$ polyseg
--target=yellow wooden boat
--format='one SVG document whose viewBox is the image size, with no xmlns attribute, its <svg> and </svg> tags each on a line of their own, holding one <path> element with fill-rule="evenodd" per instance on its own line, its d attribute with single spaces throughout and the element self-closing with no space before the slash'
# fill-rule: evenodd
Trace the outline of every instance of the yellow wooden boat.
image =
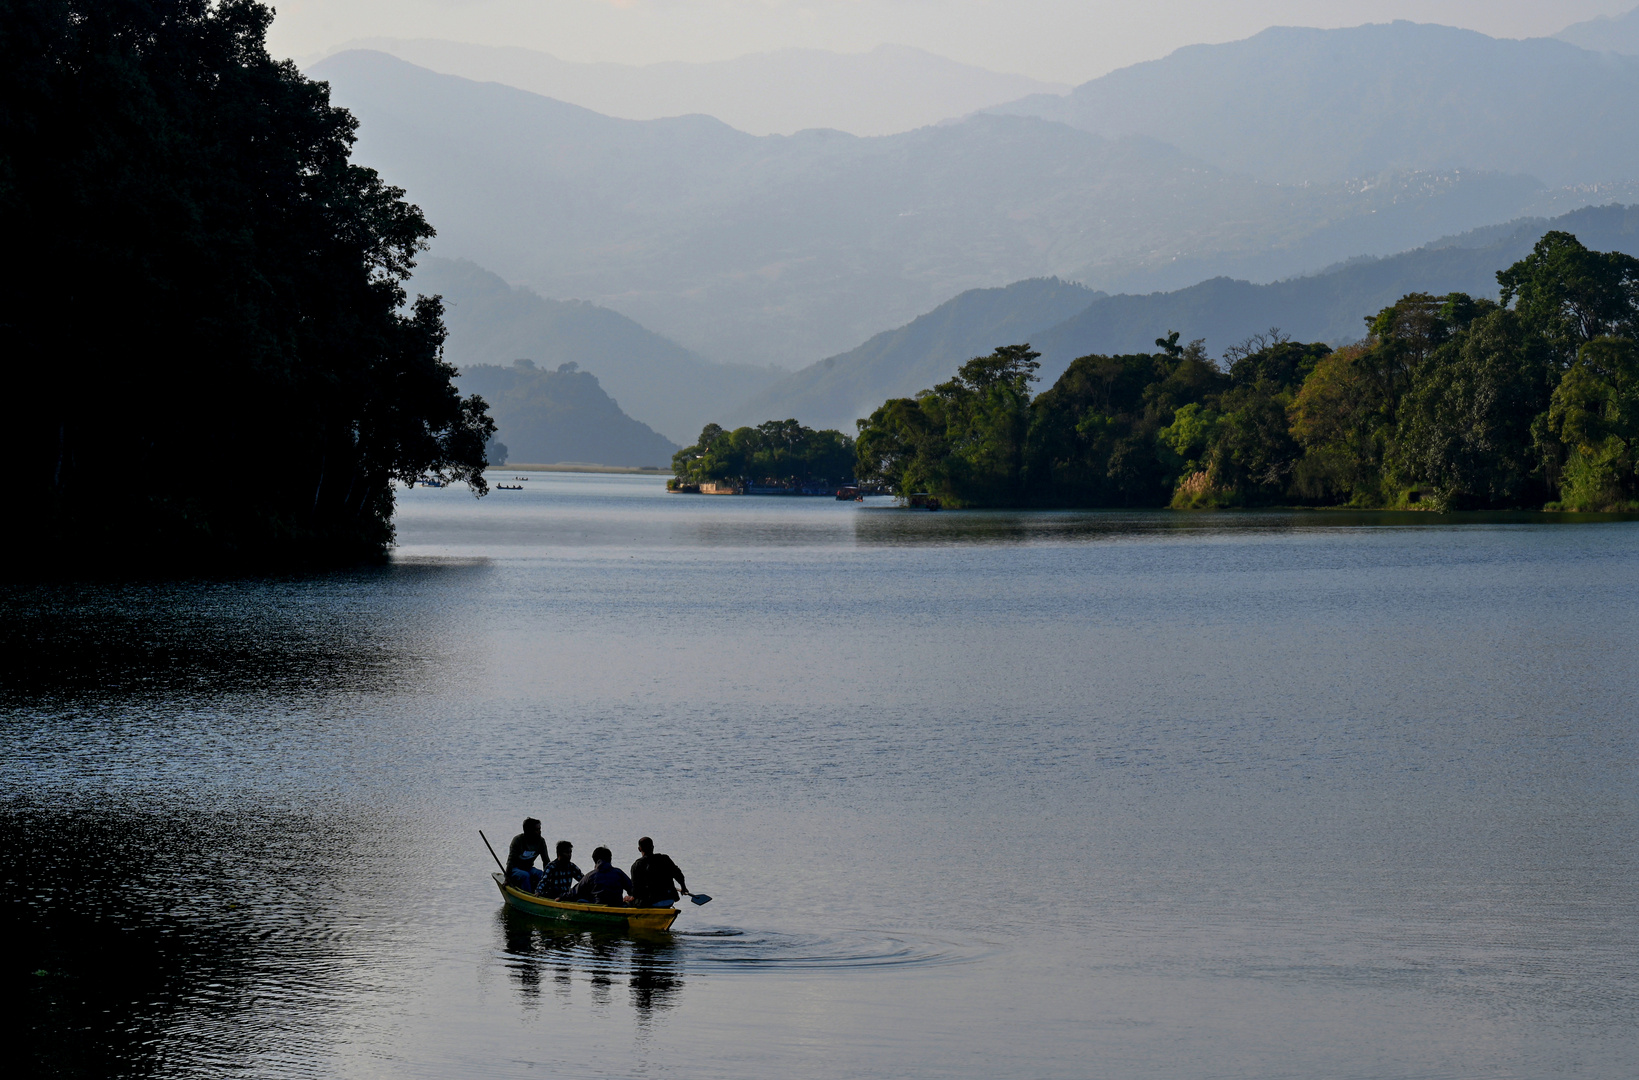
<svg viewBox="0 0 1639 1080">
<path fill-rule="evenodd" d="M 632 930 L 659 931 L 668 930 L 679 914 L 678 908 L 645 908 L 621 907 L 553 900 L 538 896 L 509 885 L 501 873 L 491 873 L 508 906 L 539 918 L 610 928 L 622 927 Z"/>
</svg>

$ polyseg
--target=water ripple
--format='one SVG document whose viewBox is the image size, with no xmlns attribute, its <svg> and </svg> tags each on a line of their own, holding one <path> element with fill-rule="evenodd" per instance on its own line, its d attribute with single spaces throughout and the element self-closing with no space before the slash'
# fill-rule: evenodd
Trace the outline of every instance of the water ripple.
<svg viewBox="0 0 1639 1080">
<path fill-rule="evenodd" d="M 677 974 L 705 974 L 728 971 L 778 971 L 783 972 L 930 967 L 971 962 L 986 956 L 986 951 L 924 936 L 863 930 L 803 934 L 725 927 L 712 927 L 678 932 L 633 934 L 555 927 L 507 910 L 503 915 L 506 944 L 498 955 L 508 966 L 535 964 L 543 961 L 589 974 L 624 974 L 639 970 L 664 971 Z"/>
</svg>

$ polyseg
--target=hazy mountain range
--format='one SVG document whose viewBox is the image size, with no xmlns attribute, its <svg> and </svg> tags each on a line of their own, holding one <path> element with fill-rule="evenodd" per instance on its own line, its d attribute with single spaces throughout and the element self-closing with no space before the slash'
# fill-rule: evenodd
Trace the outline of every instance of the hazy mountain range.
<svg viewBox="0 0 1639 1080">
<path fill-rule="evenodd" d="M 480 365 L 509 365 L 522 358 L 552 369 L 570 362 L 593 373 L 621 411 L 679 443 L 693 442 L 706 418 L 774 383 L 783 373 L 775 369 L 712 363 L 618 313 L 586 302 L 552 300 L 516 287 L 470 262 L 423 257 L 408 287 L 415 292 L 443 295 L 446 305 L 446 358 L 465 373 Z M 501 435 L 517 461 L 600 460 L 584 456 L 546 459 L 519 456 L 529 444 L 509 432 Z"/>
<path fill-rule="evenodd" d="M 1623 15 L 1613 16 L 1601 16 L 1569 27 L 1557 34 L 1556 38 L 1588 50 L 1612 52 L 1629 55 L 1639 55 L 1639 7 Z"/>
<path fill-rule="evenodd" d="M 1297 338 L 1340 344 L 1359 338 L 1366 317 L 1411 291 L 1496 296 L 1495 272 L 1521 258 L 1549 228 L 1571 231 L 1596 250 L 1620 250 L 1639 256 L 1639 207 L 1609 206 L 1581 210 L 1552 220 L 1532 219 L 1479 229 L 1388 258 L 1358 258 L 1313 275 L 1262 285 L 1221 277 L 1167 293 L 1109 295 L 1057 279 L 1030 279 L 1004 287 L 966 291 L 905 325 L 874 336 L 858 347 L 785 376 L 768 369 L 742 369 L 710 363 L 618 314 L 587 303 L 544 300 L 469 263 L 428 259 L 412 281 L 412 289 L 446 296 L 450 334 L 446 354 L 466 375 L 484 365 L 510 366 L 514 358 L 528 357 L 546 366 L 574 363 L 631 392 L 625 412 L 687 445 L 707 421 L 735 425 L 793 416 L 812 426 L 853 430 L 853 422 L 890 397 L 908 395 L 948 378 L 962 361 L 1003 344 L 1028 341 L 1043 353 L 1043 385 L 1049 384 L 1078 354 L 1151 351 L 1154 339 L 1175 328 L 1187 339 L 1205 338 L 1213 353 L 1274 326 Z M 611 458 L 596 457 L 602 443 L 561 444 L 557 460 L 648 463 L 652 448 Z M 540 434 L 521 435 L 522 413 L 504 417 L 502 437 L 516 461 Z"/>
<path fill-rule="evenodd" d="M 876 335 L 853 350 L 825 359 L 786 377 L 715 419 L 728 426 L 759 422 L 763 419 L 794 417 L 813 427 L 834 428 L 853 434 L 854 422 L 891 397 L 907 396 L 949 378 L 966 358 L 987 353 L 997 345 L 1036 340 L 1047 330 L 1075 316 L 1106 294 L 1055 278 L 1024 280 L 1005 287 L 968 290 L 903 326 Z"/>
<path fill-rule="evenodd" d="M 1592 52 L 1558 39 L 1510 40 L 1448 27 L 1398 22 L 1336 30 L 1276 27 L 1240 42 L 1185 47 L 1160 60 L 1133 65 L 1079 86 L 1069 96 L 1037 95 L 994 110 L 1055 120 L 1111 139 L 1138 134 L 1168 143 L 1221 169 L 1284 183 L 1336 181 L 1391 170 L 1473 169 L 1529 174 L 1555 186 L 1639 178 L 1639 58 Z"/>
<path fill-rule="evenodd" d="M 431 71 L 504 84 L 620 118 L 642 120 L 697 114 L 709 115 L 741 131 L 757 135 L 786 134 L 809 128 L 830 128 L 862 136 L 902 132 L 1035 93 L 1063 93 L 1070 87 L 1021 76 L 993 72 L 905 46 L 884 45 L 864 54 L 844 54 L 813 49 L 786 49 L 709 63 L 661 63 L 646 65 L 569 62 L 540 51 L 426 39 L 369 38 L 351 41 L 326 55 L 360 48 L 384 52 Z"/>
<path fill-rule="evenodd" d="M 1028 341 L 1042 354 L 1041 385 L 1050 385 L 1074 357 L 1094 353 L 1152 352 L 1155 338 L 1177 329 L 1185 340 L 1205 338 L 1212 354 L 1275 326 L 1298 340 L 1342 344 L 1364 335 L 1364 319 L 1411 291 L 1497 297 L 1496 272 L 1523 257 L 1549 228 L 1570 231 L 1595 250 L 1619 250 L 1639 257 L 1639 206 L 1587 208 L 1551 221 L 1535 219 L 1480 229 L 1392 257 L 1358 259 L 1318 274 L 1262 285 L 1219 277 L 1182 290 L 1144 295 L 1103 295 L 1052 278 L 965 292 L 905 326 L 877 335 L 857 348 L 794 373 L 724 415 L 719 422 L 737 424 L 792 415 L 813 426 L 853 431 L 853 423 L 890 397 L 908 396 L 950 377 L 965 359 L 1007 344 Z"/>
<path fill-rule="evenodd" d="M 1359 336 L 1363 317 L 1410 290 L 1495 293 L 1494 271 L 1520 257 L 1551 223 L 1577 231 L 1591 246 L 1634 250 L 1632 214 L 1621 207 L 1558 215 L 1592 204 L 1639 201 L 1639 59 L 1618 54 L 1631 17 L 1568 28 L 1559 40 L 1508 41 L 1444 27 L 1399 23 L 1331 31 L 1278 28 L 1232 44 L 1190 47 L 1059 94 L 1034 92 L 1000 106 L 980 100 L 1004 91 L 1008 79 L 909 50 L 883 49 L 853 58 L 800 50 L 713 65 L 569 65 L 541 53 L 421 41 L 379 43 L 428 65 L 500 81 L 444 75 L 376 50 L 344 50 L 310 67 L 361 120 L 358 159 L 404 187 L 439 229 L 439 258 L 426 260 L 412 287 L 449 298 L 449 357 L 465 370 L 527 358 L 547 368 L 571 362 L 592 373 L 632 421 L 686 444 L 707 420 L 744 424 L 788 416 L 845 429 L 885 399 L 932 386 L 968 357 L 1023 339 L 1042 350 L 1046 383 L 1076 354 L 1146 350 L 1168 329 L 1207 339 L 1213 352 L 1274 325 L 1299 338 L 1339 343 Z M 754 135 L 804 123 L 822 114 L 866 131 L 927 122 L 967 93 L 980 112 L 869 139 L 832 129 Z M 719 114 L 623 120 L 521 86 L 645 118 L 694 108 Z"/>
<path fill-rule="evenodd" d="M 472 260 L 547 297 L 580 297 L 613 309 L 709 358 L 793 367 L 846 349 L 885 327 L 899 325 L 965 289 L 1053 275 L 1105 289 L 1175 287 L 1222 272 L 1266 279 L 1300 273 L 1357 254 L 1389 254 L 1443 235 L 1541 210 L 1556 198 L 1527 177 L 1468 172 L 1399 175 L 1330 184 L 1278 185 L 1224 171 L 1145 136 L 1114 140 L 1034 117 L 989 115 L 869 140 L 826 130 L 757 138 L 703 116 L 647 121 L 620 120 L 509 87 L 436 74 L 378 52 L 347 52 L 328 58 L 312 69 L 361 120 L 357 158 L 404 187 L 440 230 L 435 251 Z M 1559 45 L 1596 65 L 1602 58 Z"/>
</svg>

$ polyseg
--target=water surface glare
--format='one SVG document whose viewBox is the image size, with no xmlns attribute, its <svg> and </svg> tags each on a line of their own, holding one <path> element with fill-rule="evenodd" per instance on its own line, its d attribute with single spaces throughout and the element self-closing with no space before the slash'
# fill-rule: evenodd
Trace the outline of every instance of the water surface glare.
<svg viewBox="0 0 1639 1080">
<path fill-rule="evenodd" d="M 12 586 L 0 591 L 0 779 L 8 969 L 36 1072 L 86 1075 L 428 1077 L 496 1076 L 1225 1078 L 1628 1077 L 1639 1075 L 1639 664 L 1639 523 L 1504 516 L 914 512 L 824 500 L 666 496 L 658 478 L 536 474 L 519 493 L 419 489 L 399 494 L 399 549 L 388 567 L 331 575 L 221 582 Z M 477 828 L 503 846 L 528 812 L 587 857 L 602 842 L 626 865 L 647 833 L 715 900 L 683 911 L 674 934 L 633 936 L 565 930 L 504 909 Z"/>
</svg>

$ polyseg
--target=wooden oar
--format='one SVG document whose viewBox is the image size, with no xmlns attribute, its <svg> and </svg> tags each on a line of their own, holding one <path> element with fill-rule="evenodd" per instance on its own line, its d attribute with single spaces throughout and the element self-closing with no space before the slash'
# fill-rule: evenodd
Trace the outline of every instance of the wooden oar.
<svg viewBox="0 0 1639 1080">
<path fill-rule="evenodd" d="M 696 905 L 703 905 L 709 903 L 713 897 L 705 894 L 701 894 L 689 893 L 689 900 Z"/>
<path fill-rule="evenodd" d="M 493 847 L 487 839 L 482 830 L 480 828 L 479 832 L 481 837 L 504 876 L 506 875 L 506 868 L 494 851 Z"/>
</svg>

